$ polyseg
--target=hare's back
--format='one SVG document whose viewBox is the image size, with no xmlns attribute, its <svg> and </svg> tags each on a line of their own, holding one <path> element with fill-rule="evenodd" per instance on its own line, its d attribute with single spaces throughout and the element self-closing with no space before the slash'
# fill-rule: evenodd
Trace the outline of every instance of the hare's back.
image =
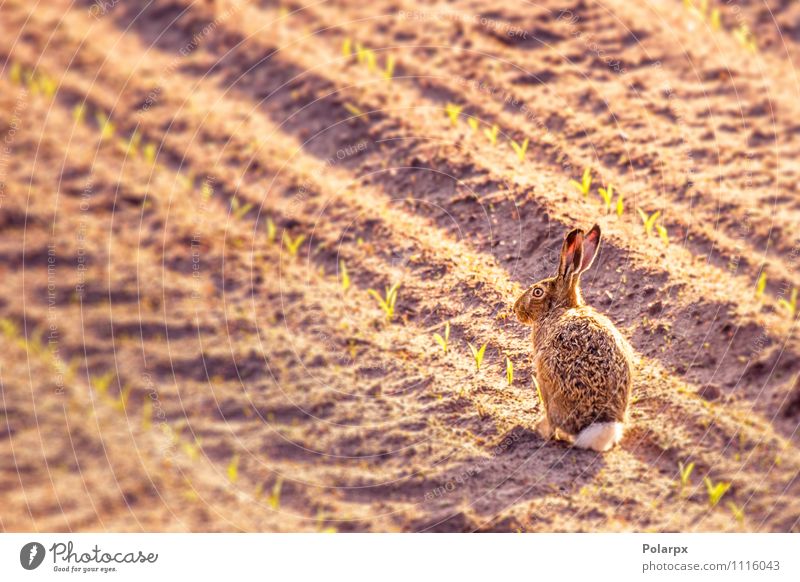
<svg viewBox="0 0 800 582">
<path fill-rule="evenodd" d="M 574 434 L 592 422 L 623 421 L 626 410 L 632 375 L 630 349 L 626 341 L 606 317 L 588 308 L 578 308 L 566 312 L 550 329 L 541 345 L 537 346 L 538 372 L 547 383 L 550 403 L 556 416 L 564 415 L 561 428 Z"/>
</svg>

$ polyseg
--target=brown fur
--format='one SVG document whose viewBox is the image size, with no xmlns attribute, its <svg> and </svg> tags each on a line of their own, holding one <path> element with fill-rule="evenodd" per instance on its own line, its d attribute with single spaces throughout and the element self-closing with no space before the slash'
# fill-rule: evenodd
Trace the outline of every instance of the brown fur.
<svg viewBox="0 0 800 582">
<path fill-rule="evenodd" d="M 586 235 L 577 228 L 566 235 L 562 248 L 559 267 L 555 276 L 535 283 L 515 302 L 514 310 L 520 321 L 533 327 L 533 363 L 546 415 L 548 436 L 559 435 L 569 440 L 595 422 L 624 422 L 632 383 L 632 349 L 610 320 L 584 303 L 580 288 L 580 275 L 590 267 L 599 249 L 601 231 L 596 224 Z"/>
</svg>

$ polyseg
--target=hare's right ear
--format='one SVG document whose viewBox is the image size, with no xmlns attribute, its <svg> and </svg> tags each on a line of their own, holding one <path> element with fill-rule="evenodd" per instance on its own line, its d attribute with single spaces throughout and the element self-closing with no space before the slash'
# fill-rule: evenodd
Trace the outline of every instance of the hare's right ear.
<svg viewBox="0 0 800 582">
<path fill-rule="evenodd" d="M 599 249 L 601 237 L 601 231 L 599 225 L 595 224 L 584 236 L 582 246 L 583 253 L 579 273 L 582 273 L 591 267 L 597 255 Z"/>
<path fill-rule="evenodd" d="M 572 275 L 579 273 L 582 261 L 583 253 L 583 232 L 579 229 L 572 229 L 566 236 L 562 245 L 559 266 L 557 274 L 559 278 L 569 281 Z"/>
</svg>

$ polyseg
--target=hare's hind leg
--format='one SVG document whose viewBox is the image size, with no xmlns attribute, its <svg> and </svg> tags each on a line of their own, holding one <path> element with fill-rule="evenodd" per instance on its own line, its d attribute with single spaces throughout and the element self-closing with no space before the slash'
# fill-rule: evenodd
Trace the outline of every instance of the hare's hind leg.
<svg viewBox="0 0 800 582">
<path fill-rule="evenodd" d="M 623 423 L 619 422 L 603 422 L 599 423 L 594 423 L 582 430 L 575 439 L 574 446 L 579 448 L 590 449 L 600 452 L 608 451 L 617 443 L 621 440 L 623 433 Z"/>
</svg>

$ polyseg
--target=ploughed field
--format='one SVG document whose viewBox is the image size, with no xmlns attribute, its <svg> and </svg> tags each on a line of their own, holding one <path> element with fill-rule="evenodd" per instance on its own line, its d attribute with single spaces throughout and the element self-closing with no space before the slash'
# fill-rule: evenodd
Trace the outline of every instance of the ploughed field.
<svg viewBox="0 0 800 582">
<path fill-rule="evenodd" d="M 0 278 L 0 528 L 4 530 L 487 531 L 798 531 L 800 518 L 798 423 L 800 419 L 800 340 L 796 334 L 800 151 L 797 3 L 773 2 L 585 1 L 549 2 L 426 1 L 214 2 L 159 0 L 146 3 L 12 0 L 2 7 Z M 586 299 L 610 317 L 630 340 L 639 358 L 627 431 L 620 446 L 604 456 L 543 440 L 533 429 L 542 412 L 532 377 L 529 334 L 508 309 L 531 282 L 552 273 L 567 228 L 602 226 L 605 244 L 583 283 Z"/>
</svg>

